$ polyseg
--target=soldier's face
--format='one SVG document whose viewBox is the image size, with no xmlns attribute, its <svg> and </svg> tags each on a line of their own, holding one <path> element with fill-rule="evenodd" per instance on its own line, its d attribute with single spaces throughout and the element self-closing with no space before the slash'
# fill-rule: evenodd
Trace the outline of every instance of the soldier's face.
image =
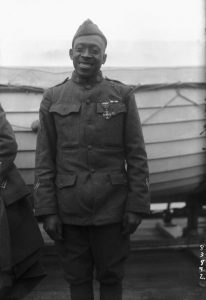
<svg viewBox="0 0 206 300">
<path fill-rule="evenodd" d="M 92 36 L 87 35 L 89 36 L 84 36 L 76 38 L 74 42 L 73 47 L 70 51 L 70 57 L 73 61 L 73 64 L 76 71 L 79 76 L 88 78 L 91 77 L 95 76 L 99 71 L 101 67 L 101 65 L 105 63 L 106 59 L 105 49 L 105 45 L 104 41 L 100 36 L 96 35 L 90 35 Z"/>
</svg>

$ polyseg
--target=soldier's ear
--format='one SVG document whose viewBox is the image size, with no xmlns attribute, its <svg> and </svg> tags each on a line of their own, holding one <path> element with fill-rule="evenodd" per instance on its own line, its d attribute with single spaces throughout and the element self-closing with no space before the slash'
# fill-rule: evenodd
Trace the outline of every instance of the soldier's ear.
<svg viewBox="0 0 206 300">
<path fill-rule="evenodd" d="M 70 48 L 69 53 L 70 59 L 73 60 L 73 50 L 71 49 Z"/>
<path fill-rule="evenodd" d="M 107 58 L 107 54 L 105 53 L 104 52 L 103 59 L 103 65 L 105 63 Z"/>
</svg>

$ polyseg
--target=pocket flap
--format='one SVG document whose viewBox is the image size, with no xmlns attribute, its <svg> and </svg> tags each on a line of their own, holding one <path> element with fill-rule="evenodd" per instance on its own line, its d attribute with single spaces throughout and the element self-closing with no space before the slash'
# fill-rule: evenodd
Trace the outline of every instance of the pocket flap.
<svg viewBox="0 0 206 300">
<path fill-rule="evenodd" d="M 65 116 L 63 115 L 67 115 L 71 113 L 75 113 L 79 112 L 81 105 L 81 103 L 78 103 L 74 104 L 54 104 L 51 106 L 49 111 L 52 112 Z"/>
<path fill-rule="evenodd" d="M 112 112 L 112 115 L 116 115 L 120 113 L 125 113 L 127 111 L 126 106 L 124 103 L 113 103 L 109 105 L 108 110 L 108 111 Z M 101 103 L 97 103 L 97 113 L 101 113 L 101 114 L 106 110 Z"/>
<path fill-rule="evenodd" d="M 127 179 L 125 175 L 120 173 L 112 174 L 111 172 L 110 176 L 112 185 L 127 185 Z"/>
<path fill-rule="evenodd" d="M 69 174 L 67 175 L 57 175 L 56 180 L 56 184 L 59 188 L 63 188 L 69 186 L 74 186 L 76 182 L 77 175 L 75 174 Z"/>
</svg>

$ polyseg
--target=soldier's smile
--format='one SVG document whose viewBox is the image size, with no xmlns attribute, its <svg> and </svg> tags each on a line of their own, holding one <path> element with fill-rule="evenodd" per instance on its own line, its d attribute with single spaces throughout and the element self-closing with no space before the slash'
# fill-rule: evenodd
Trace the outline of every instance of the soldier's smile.
<svg viewBox="0 0 206 300">
<path fill-rule="evenodd" d="M 76 71 L 79 76 L 85 77 L 89 78 L 94 76 L 98 73 L 100 69 L 102 64 L 106 61 L 105 47 L 105 43 L 104 41 L 100 36 L 96 35 L 92 35 L 90 36 L 81 36 L 75 39 L 74 44 L 72 49 L 70 49 L 70 57 L 73 61 L 73 64 Z"/>
<path fill-rule="evenodd" d="M 91 63 L 86 63 L 80 62 L 79 65 L 80 68 L 85 69 L 89 69 L 93 66 L 92 65 Z"/>
</svg>

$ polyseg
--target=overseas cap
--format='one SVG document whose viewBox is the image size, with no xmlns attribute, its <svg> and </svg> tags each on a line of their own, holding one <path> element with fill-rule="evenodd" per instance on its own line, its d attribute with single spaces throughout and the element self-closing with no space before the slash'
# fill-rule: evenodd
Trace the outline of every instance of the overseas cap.
<svg viewBox="0 0 206 300">
<path fill-rule="evenodd" d="M 76 33 L 73 38 L 72 43 L 72 47 L 74 43 L 74 42 L 77 37 L 88 35 L 97 35 L 101 37 L 104 41 L 105 42 L 105 46 L 107 46 L 107 40 L 103 33 L 100 30 L 97 25 L 93 23 L 90 19 L 88 19 L 82 23 L 79 27 Z"/>
</svg>

